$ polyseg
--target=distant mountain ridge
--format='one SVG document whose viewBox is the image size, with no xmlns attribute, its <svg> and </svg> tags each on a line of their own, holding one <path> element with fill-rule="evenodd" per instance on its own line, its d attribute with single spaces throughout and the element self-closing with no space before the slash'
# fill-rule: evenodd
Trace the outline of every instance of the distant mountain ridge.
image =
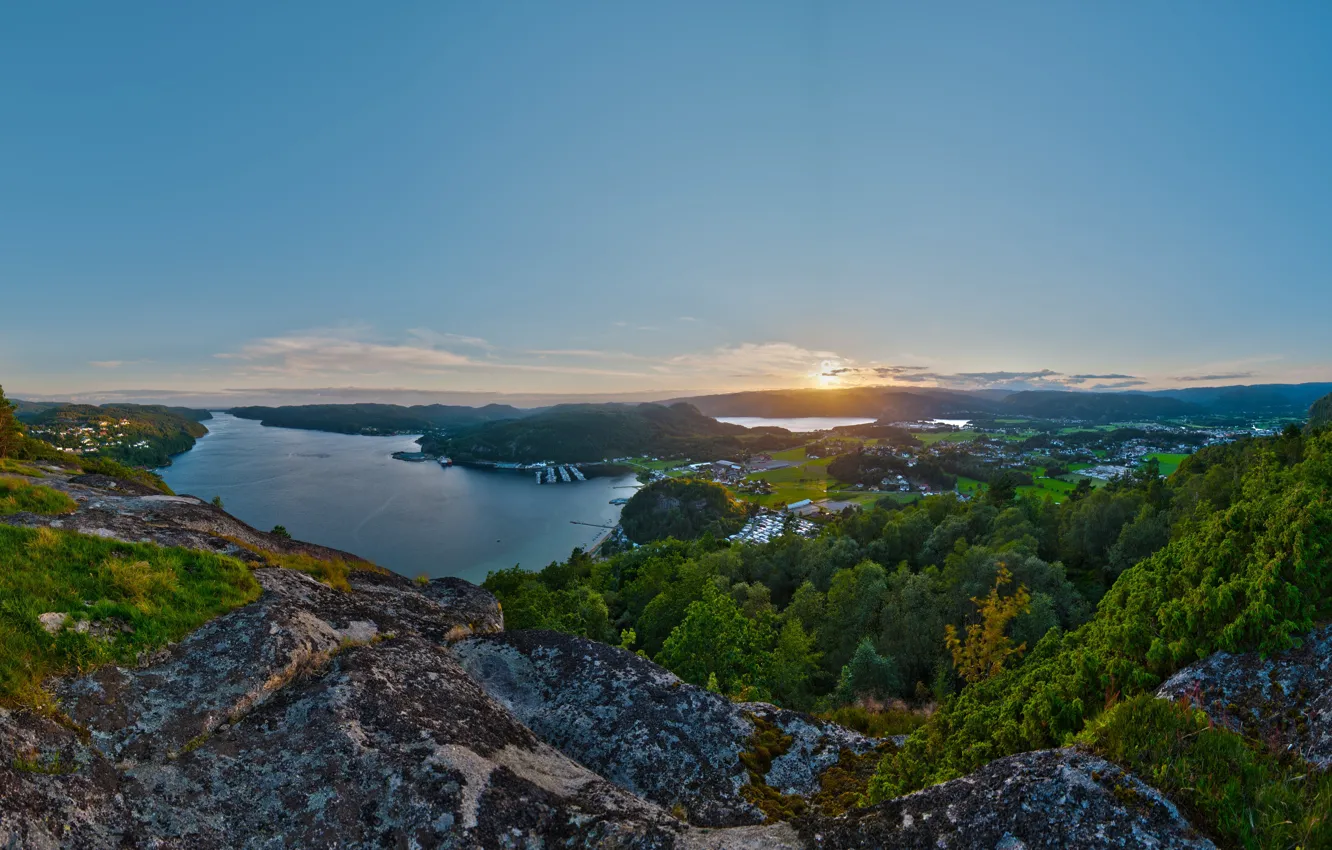
<svg viewBox="0 0 1332 850">
<path fill-rule="evenodd" d="M 520 418 L 534 414 L 541 409 L 521 409 L 509 405 L 491 404 L 480 407 L 436 404 L 405 407 L 391 404 L 355 403 L 271 407 L 253 406 L 231 408 L 228 412 L 240 418 L 260 421 L 261 425 L 351 434 L 374 435 L 429 431 L 474 426 L 495 421 Z"/>
<path fill-rule="evenodd" d="M 1155 391 L 1091 392 L 1064 390 L 1028 390 L 1009 392 L 993 390 L 957 390 L 893 386 L 822 389 L 767 390 L 678 398 L 665 403 L 685 402 L 714 417 L 872 417 L 885 421 L 1009 414 L 1045 418 L 1102 421 L 1217 415 L 1267 415 L 1303 418 L 1311 403 L 1332 391 L 1332 383 L 1309 383 L 1293 385 L 1276 384 L 1247 386 L 1202 387 Z"/>
</svg>

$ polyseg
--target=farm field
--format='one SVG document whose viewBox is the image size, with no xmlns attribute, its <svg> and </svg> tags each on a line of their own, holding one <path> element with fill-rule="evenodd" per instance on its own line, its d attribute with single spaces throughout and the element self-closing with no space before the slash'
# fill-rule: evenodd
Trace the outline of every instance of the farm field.
<svg viewBox="0 0 1332 850">
<path fill-rule="evenodd" d="M 1182 462 L 1189 455 L 1174 453 L 1155 453 L 1147 456 L 1147 458 L 1154 458 L 1158 460 L 1161 474 L 1168 476 L 1174 473 Z"/>
<path fill-rule="evenodd" d="M 978 480 L 964 476 L 958 476 L 957 481 L 957 489 L 960 493 L 967 494 L 971 494 L 983 490 L 984 484 Z"/>
<path fill-rule="evenodd" d="M 942 441 L 947 442 L 966 442 L 980 436 L 982 432 L 970 430 L 953 432 L 917 433 L 912 434 L 923 443 L 928 446 Z"/>
</svg>

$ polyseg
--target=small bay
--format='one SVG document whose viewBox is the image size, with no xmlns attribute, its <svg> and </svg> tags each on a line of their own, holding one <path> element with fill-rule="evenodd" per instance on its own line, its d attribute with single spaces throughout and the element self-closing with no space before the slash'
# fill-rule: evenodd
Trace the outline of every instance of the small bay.
<svg viewBox="0 0 1332 850">
<path fill-rule="evenodd" d="M 211 432 L 160 473 L 176 492 L 209 499 L 220 495 L 228 512 L 263 531 L 282 524 L 296 538 L 352 552 L 405 575 L 456 576 L 479 583 L 489 571 L 519 564 L 531 570 L 567 557 L 574 547 L 587 547 L 605 531 L 594 525 L 615 525 L 621 508 L 608 502 L 633 494 L 634 476 L 603 477 L 570 484 L 536 485 L 532 472 L 507 472 L 395 460 L 391 452 L 418 450 L 414 436 L 368 437 L 268 427 L 221 412 L 205 423 Z"/>
</svg>

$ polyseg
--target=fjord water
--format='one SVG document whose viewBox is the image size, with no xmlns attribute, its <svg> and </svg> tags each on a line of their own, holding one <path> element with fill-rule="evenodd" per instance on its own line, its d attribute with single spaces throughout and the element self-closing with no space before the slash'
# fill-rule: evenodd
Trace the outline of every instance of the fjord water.
<svg viewBox="0 0 1332 850">
<path fill-rule="evenodd" d="M 778 427 L 797 432 L 810 432 L 831 429 L 837 427 L 866 424 L 876 421 L 873 417 L 798 417 L 790 418 L 754 417 L 716 417 L 719 422 L 741 425 L 748 428 L 763 427 Z"/>
<path fill-rule="evenodd" d="M 574 547 L 590 545 L 604 530 L 570 521 L 614 525 L 621 509 L 608 501 L 632 494 L 633 477 L 597 478 L 572 484 L 536 485 L 532 473 L 490 471 L 395 460 L 392 451 L 418 451 L 413 437 L 367 437 L 268 427 L 219 412 L 205 423 L 211 432 L 161 473 L 175 492 L 207 499 L 220 495 L 228 512 L 263 531 L 281 523 L 296 538 L 352 552 L 405 575 L 456 576 L 479 583 L 490 570 L 520 565 L 533 570 L 567 557 Z"/>
</svg>

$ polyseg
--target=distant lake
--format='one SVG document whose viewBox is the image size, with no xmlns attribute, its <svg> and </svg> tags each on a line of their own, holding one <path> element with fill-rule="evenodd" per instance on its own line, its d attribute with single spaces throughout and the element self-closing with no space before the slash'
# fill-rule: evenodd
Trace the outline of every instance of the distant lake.
<svg viewBox="0 0 1332 850">
<path fill-rule="evenodd" d="M 567 557 L 573 548 L 589 546 L 604 530 L 569 521 L 615 525 L 621 509 L 608 501 L 632 495 L 633 475 L 566 484 L 536 485 L 533 473 L 491 471 L 391 459 L 391 452 L 419 450 L 412 437 L 367 437 L 268 427 L 221 412 L 205 423 L 211 432 L 161 473 L 174 491 L 207 499 L 220 495 L 228 512 L 263 531 L 281 523 L 295 538 L 352 552 L 405 575 L 456 576 L 479 583 L 489 571 L 518 564 L 530 570 Z"/>
<path fill-rule="evenodd" d="M 778 427 L 797 432 L 806 432 L 831 429 L 837 427 L 872 423 L 877 420 L 873 418 L 821 417 L 774 418 L 752 417 L 715 417 L 721 422 L 740 425 L 748 428 L 761 427 Z"/>
</svg>

